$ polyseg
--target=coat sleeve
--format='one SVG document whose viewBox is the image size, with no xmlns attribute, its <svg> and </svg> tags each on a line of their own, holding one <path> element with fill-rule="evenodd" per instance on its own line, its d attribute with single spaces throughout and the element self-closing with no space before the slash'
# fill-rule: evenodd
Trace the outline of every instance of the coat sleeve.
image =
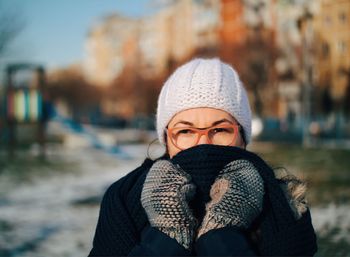
<svg viewBox="0 0 350 257">
<path fill-rule="evenodd" d="M 255 252 L 247 239 L 246 235 L 240 230 L 234 227 L 225 227 L 218 229 L 212 230 L 201 236 L 196 242 L 195 246 L 195 250 L 198 256 L 256 256 Z"/>
<path fill-rule="evenodd" d="M 162 232 L 155 228 L 148 226 L 142 233 L 140 243 L 134 247 L 128 256 L 191 256 L 191 252 L 178 243 L 175 239 L 171 238 Z"/>
<path fill-rule="evenodd" d="M 97 224 L 93 241 L 93 246 L 88 256 L 90 257 L 97 256 L 114 256 L 122 254 L 118 248 L 121 248 L 118 243 L 120 240 L 122 232 L 119 228 L 119 222 L 122 218 L 119 217 L 122 213 L 118 211 L 118 209 L 114 203 L 119 203 L 115 198 L 114 200 L 115 193 L 118 189 L 122 179 L 112 184 L 107 190 L 104 195 L 101 203 L 99 216 Z"/>
<path fill-rule="evenodd" d="M 150 164 L 147 160 L 142 165 L 114 183 L 110 185 L 104 195 L 101 203 L 99 216 L 93 241 L 93 246 L 88 256 L 127 256 L 139 240 L 140 235 L 138 230 L 128 208 L 129 202 L 132 202 L 136 211 L 141 208 L 139 203 L 136 202 L 132 199 L 127 198 L 127 194 L 134 183 L 142 183 L 138 181 L 145 172 Z M 143 219 L 139 212 L 135 212 L 138 218 L 139 225 L 142 226 Z M 138 194 L 133 192 L 129 194 L 133 197 Z"/>
</svg>

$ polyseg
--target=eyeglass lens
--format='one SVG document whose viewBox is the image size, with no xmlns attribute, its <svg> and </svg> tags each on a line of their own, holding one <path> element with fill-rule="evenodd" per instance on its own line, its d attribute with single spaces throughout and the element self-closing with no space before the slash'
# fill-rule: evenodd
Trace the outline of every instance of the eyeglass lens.
<svg viewBox="0 0 350 257">
<path fill-rule="evenodd" d="M 202 134 L 206 134 L 208 138 L 209 143 L 219 145 L 230 145 L 234 140 L 236 136 L 236 130 L 232 127 L 228 127 L 222 126 L 220 127 L 214 127 L 209 129 L 203 130 L 196 129 L 192 128 L 179 128 L 173 130 L 171 135 L 173 143 L 181 149 L 185 149 L 193 146 L 197 144 Z"/>
</svg>

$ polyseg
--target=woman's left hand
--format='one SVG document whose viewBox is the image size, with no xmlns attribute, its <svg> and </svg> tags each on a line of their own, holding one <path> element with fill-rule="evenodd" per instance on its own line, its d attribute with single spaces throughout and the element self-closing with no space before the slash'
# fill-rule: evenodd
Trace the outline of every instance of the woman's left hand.
<svg viewBox="0 0 350 257">
<path fill-rule="evenodd" d="M 198 232 L 197 238 L 210 230 L 230 226 L 234 226 L 240 228 L 248 228 L 252 222 L 261 212 L 263 203 L 264 187 L 263 181 L 254 165 L 250 162 L 246 160 L 235 160 L 226 165 L 217 178 L 211 188 L 210 194 L 211 200 L 206 207 L 206 213 Z"/>
</svg>

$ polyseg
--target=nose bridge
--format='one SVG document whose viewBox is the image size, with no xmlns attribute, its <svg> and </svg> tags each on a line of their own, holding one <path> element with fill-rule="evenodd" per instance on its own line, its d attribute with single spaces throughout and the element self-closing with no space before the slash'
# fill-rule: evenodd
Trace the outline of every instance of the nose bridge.
<svg viewBox="0 0 350 257">
<path fill-rule="evenodd" d="M 208 136 L 210 136 L 206 133 L 202 133 L 204 134 L 201 134 L 198 142 L 198 146 L 200 144 L 209 144 L 209 141 L 210 143 Z"/>
</svg>

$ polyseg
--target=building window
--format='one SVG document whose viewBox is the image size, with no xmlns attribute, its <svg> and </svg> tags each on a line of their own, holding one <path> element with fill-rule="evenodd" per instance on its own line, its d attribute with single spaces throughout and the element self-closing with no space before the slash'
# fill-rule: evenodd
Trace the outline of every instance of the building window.
<svg viewBox="0 0 350 257">
<path fill-rule="evenodd" d="M 341 12 L 340 14 L 339 12 L 339 19 L 341 23 L 346 23 L 347 19 L 347 16 L 345 12 Z"/>
<path fill-rule="evenodd" d="M 324 19 L 324 23 L 326 26 L 330 26 L 332 22 L 331 17 L 330 16 L 326 16 Z"/>
<path fill-rule="evenodd" d="M 328 43 L 325 43 L 325 41 L 322 45 L 322 56 L 323 58 L 327 58 L 329 55 L 329 49 L 330 51 Z"/>
<path fill-rule="evenodd" d="M 346 47 L 347 49 L 346 43 L 343 41 L 339 41 L 338 44 L 338 51 L 341 53 L 345 53 L 346 51 Z"/>
</svg>

